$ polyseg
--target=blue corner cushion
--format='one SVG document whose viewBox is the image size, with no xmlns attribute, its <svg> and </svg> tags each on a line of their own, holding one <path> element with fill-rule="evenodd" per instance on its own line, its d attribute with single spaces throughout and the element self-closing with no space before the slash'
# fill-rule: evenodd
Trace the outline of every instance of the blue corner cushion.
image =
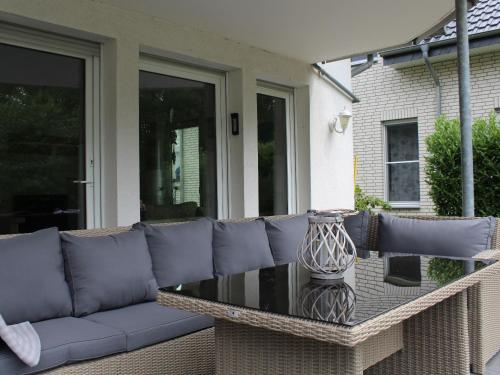
<svg viewBox="0 0 500 375">
<path fill-rule="evenodd" d="M 141 223 L 134 224 L 133 228 L 137 230 L 143 230 L 145 234 L 152 260 L 153 272 L 160 287 L 170 286 L 212 278 L 213 272 L 212 239 L 213 225 L 211 220 L 204 218 L 193 222 L 169 225 L 152 225 Z"/>
<path fill-rule="evenodd" d="M 366 211 L 362 211 L 357 214 L 344 217 L 344 226 L 349 236 L 353 242 L 356 248 L 357 255 L 362 258 L 366 258 L 369 257 L 369 252 L 374 249 L 370 249 L 368 244 L 369 234 L 369 228 L 370 214 Z"/>
<path fill-rule="evenodd" d="M 265 223 L 261 220 L 255 220 L 251 221 L 238 223 L 214 222 L 213 244 L 215 275 L 226 275 L 240 273 L 252 270 L 274 266 L 274 262 L 265 228 Z"/>
<path fill-rule="evenodd" d="M 118 309 L 92 314 L 83 318 L 90 321 L 111 327 L 122 332 L 126 335 L 127 345 L 127 350 L 130 351 L 182 336 L 202 330 L 213 326 L 214 323 L 213 318 L 172 308 L 159 305 L 153 302 L 139 304 L 133 305 Z"/>
<path fill-rule="evenodd" d="M 495 218 L 491 217 L 466 219 L 462 220 L 429 220 L 402 218 L 386 214 L 379 214 L 378 247 L 382 253 L 406 253 L 463 258 L 473 257 L 482 251 L 490 249 L 495 223 Z"/>
<path fill-rule="evenodd" d="M 308 215 L 300 215 L 295 217 L 281 220 L 272 220 L 264 219 L 265 223 L 265 227 L 275 264 L 284 264 L 298 261 L 297 258 L 298 249 L 302 242 L 308 229 Z"/>
<path fill-rule="evenodd" d="M 131 231 L 112 235 L 93 237 L 78 237 L 65 233 L 61 233 L 62 245 L 67 277 L 72 293 L 75 316 L 84 316 L 95 312 L 117 308 L 143 302 L 154 300 L 158 287 L 152 271 L 152 264 L 145 236 L 142 231 Z"/>
<path fill-rule="evenodd" d="M 79 318 L 68 317 L 48 320 L 32 324 L 40 337 L 42 350 L 39 364 L 33 368 L 27 367 L 9 348 L 0 345 L 0 374 L 7 374 L 11 375 L 35 373 L 70 363 L 80 361 L 97 358 L 126 351 L 126 337 L 122 331 Z"/>
<path fill-rule="evenodd" d="M 70 292 L 65 279 L 63 259 L 60 242 L 59 234 L 56 228 L 51 228 L 38 231 L 33 233 L 0 240 L 0 313 L 8 324 L 13 324 L 25 321 L 37 322 L 42 320 L 68 316 L 72 315 L 72 306 Z"/>
</svg>

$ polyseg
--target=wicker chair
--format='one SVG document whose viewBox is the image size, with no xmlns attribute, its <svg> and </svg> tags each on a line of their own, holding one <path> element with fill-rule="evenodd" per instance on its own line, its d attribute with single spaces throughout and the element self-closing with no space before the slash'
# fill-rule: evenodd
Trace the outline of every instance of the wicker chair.
<svg viewBox="0 0 500 375">
<path fill-rule="evenodd" d="M 468 295 L 469 326 L 471 369 L 476 374 L 484 374 L 486 364 L 500 348 L 500 299 L 500 273 L 494 276 L 496 277 L 485 279 L 479 284 L 469 290 Z M 490 259 L 494 258 L 500 260 L 500 219 L 497 218 L 492 240 L 492 249 L 478 254 L 476 258 Z M 378 235 L 378 215 L 372 215 L 369 225 L 369 247 L 378 251 L 377 241 Z M 469 218 L 459 217 L 417 216 L 399 216 L 402 217 L 425 220 L 463 220 Z"/>
</svg>

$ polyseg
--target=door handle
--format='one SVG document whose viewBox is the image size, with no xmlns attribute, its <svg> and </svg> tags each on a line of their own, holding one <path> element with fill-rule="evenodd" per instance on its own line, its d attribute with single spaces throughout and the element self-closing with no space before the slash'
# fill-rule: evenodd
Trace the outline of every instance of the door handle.
<svg viewBox="0 0 500 375">
<path fill-rule="evenodd" d="M 88 180 L 74 180 L 73 183 L 78 184 L 92 184 L 95 182 Z"/>
</svg>

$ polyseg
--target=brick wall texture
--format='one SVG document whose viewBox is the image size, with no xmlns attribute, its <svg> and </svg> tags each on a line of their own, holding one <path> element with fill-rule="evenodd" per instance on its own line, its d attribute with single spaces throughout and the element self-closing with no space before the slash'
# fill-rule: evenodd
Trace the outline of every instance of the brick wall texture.
<svg viewBox="0 0 500 375">
<path fill-rule="evenodd" d="M 430 214 L 434 212 L 432 201 L 428 195 L 428 187 L 425 183 L 424 166 L 426 151 L 425 138 L 433 132 L 437 110 L 436 99 L 436 89 L 427 67 L 423 64 L 416 66 L 396 69 L 390 66 L 384 66 L 380 60 L 370 68 L 352 79 L 353 92 L 361 101 L 353 105 L 354 152 L 358 159 L 358 169 L 357 182 L 366 193 L 383 199 L 385 195 L 384 134 L 383 121 L 398 120 L 416 118 L 418 123 L 420 172 L 420 209 L 399 209 L 398 211 L 406 213 Z M 493 111 L 500 101 L 500 51 L 471 56 L 471 84 L 472 112 L 473 118 L 486 117 Z M 456 59 L 432 63 L 440 79 L 442 90 L 442 114 L 450 118 L 459 118 L 458 80 Z"/>
</svg>

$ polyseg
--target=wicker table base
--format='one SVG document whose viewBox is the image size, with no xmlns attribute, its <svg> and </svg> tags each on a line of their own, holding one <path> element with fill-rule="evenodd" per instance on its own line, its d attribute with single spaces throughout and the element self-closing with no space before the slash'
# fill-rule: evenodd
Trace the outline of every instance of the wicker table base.
<svg viewBox="0 0 500 375">
<path fill-rule="evenodd" d="M 420 313 L 404 322 L 404 349 L 369 369 L 365 374 L 372 375 L 423 375 L 427 374 L 438 375 L 470 375 L 469 340 L 467 304 L 467 291 L 463 291 Z"/>
<path fill-rule="evenodd" d="M 215 326 L 216 344 L 216 375 L 240 374 L 245 375 L 285 374 L 344 375 L 429 375 L 468 375 L 470 370 L 467 300 L 467 292 L 464 291 L 445 300 L 398 325 L 380 333 L 353 347 L 349 347 L 296 336 L 218 319 Z"/>
<path fill-rule="evenodd" d="M 295 336 L 218 319 L 215 326 L 216 348 L 216 375 L 222 375 L 237 374 L 242 375 L 253 374 L 257 375 L 274 374 L 301 375 L 305 374 L 332 375 L 363 375 L 363 370 L 402 349 L 403 345 L 403 333 L 401 323 L 381 333 L 354 347 L 349 347 Z"/>
</svg>

